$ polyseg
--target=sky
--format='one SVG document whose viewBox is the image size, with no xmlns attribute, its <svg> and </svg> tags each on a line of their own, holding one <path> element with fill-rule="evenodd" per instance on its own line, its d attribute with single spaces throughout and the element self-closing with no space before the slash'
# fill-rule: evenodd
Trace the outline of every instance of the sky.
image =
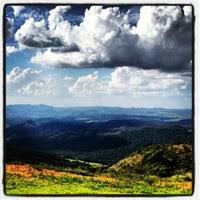
<svg viewBox="0 0 200 200">
<path fill-rule="evenodd" d="M 85 5 L 14 5 L 7 5 L 5 9 L 6 23 L 6 104 L 46 104 L 56 106 L 104 106 L 185 108 L 191 108 L 192 102 L 192 6 L 174 6 L 110 5 L 103 6 Z"/>
</svg>

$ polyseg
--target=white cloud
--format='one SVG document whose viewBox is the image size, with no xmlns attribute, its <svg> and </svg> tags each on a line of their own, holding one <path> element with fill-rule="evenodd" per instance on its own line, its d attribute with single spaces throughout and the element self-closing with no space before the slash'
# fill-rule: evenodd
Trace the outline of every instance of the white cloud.
<svg viewBox="0 0 200 200">
<path fill-rule="evenodd" d="M 95 73 L 91 74 L 87 74 L 89 75 L 79 77 L 76 81 L 73 86 L 69 87 L 69 92 L 76 95 L 81 96 L 97 94 L 99 91 L 101 82 L 100 84 L 99 81 L 98 83 L 99 79 L 98 73 Z"/>
<path fill-rule="evenodd" d="M 58 6 L 56 7 L 52 10 L 49 12 L 48 23 L 49 21 L 49 29 L 52 31 L 56 30 L 58 27 L 56 26 L 60 26 L 58 25 L 64 21 L 64 20 L 62 16 L 64 13 L 68 11 L 71 7 L 72 6 Z M 68 23 L 67 20 L 66 23 Z"/>
<path fill-rule="evenodd" d="M 45 80 L 39 80 L 35 82 L 31 82 L 28 84 L 19 89 L 18 88 L 18 93 L 22 94 L 23 95 L 28 95 L 41 96 L 45 96 L 54 95 L 54 93 L 53 89 L 54 85 L 51 81 L 47 79 L 48 80 L 43 79 Z"/>
<path fill-rule="evenodd" d="M 158 39 L 162 39 L 163 38 L 165 33 L 170 29 L 173 23 L 181 19 L 181 8 L 177 6 L 143 6 L 140 10 L 140 17 L 138 22 L 136 31 L 140 37 L 140 39 L 144 40 L 148 42 L 161 42 L 156 40 Z"/>
<path fill-rule="evenodd" d="M 44 89 L 45 85 L 44 82 L 32 82 L 27 85 L 19 89 L 18 90 L 19 93 L 25 95 L 38 95 L 49 94 L 49 91 L 45 90 Z"/>
<path fill-rule="evenodd" d="M 37 52 L 30 62 L 34 63 L 56 67 L 111 67 L 127 65 L 145 69 L 158 69 L 162 71 L 191 71 L 190 61 L 192 54 L 192 38 L 191 7 L 187 6 L 182 8 L 178 6 L 142 6 L 140 10 L 140 15 L 136 26 L 130 26 L 130 10 L 123 14 L 118 7 L 103 8 L 102 6 L 92 6 L 86 10 L 82 22 L 78 25 L 73 25 L 63 18 L 63 14 L 71 8 L 70 6 L 58 6 L 49 12 L 47 27 L 44 20 L 36 21 L 32 18 L 28 19 L 20 28 L 16 33 L 15 37 L 19 44 L 29 47 L 46 48 L 45 51 Z"/>
<path fill-rule="evenodd" d="M 180 94 L 187 93 L 188 87 L 190 87 L 191 79 L 187 76 L 182 76 L 181 74 L 177 73 L 172 74 L 163 72 L 159 72 L 158 70 L 144 70 L 131 67 L 118 67 L 112 72 L 107 80 L 101 78 L 95 73 L 80 77 L 77 79 L 73 86 L 69 87 L 69 93 L 80 96 L 97 95 L 101 94 L 102 95 L 114 95 L 112 94 L 118 95 L 118 94 L 135 96 L 142 95 L 150 95 L 154 94 L 165 95 L 175 95 Z"/>
<path fill-rule="evenodd" d="M 37 70 L 33 70 L 30 68 L 25 68 L 25 69 L 18 67 L 14 67 L 16 68 L 13 68 L 11 72 L 8 74 L 6 76 L 7 83 L 10 84 L 10 83 L 17 84 L 22 82 L 26 82 L 27 80 L 31 80 L 38 77 L 38 75 L 42 72 Z"/>
<path fill-rule="evenodd" d="M 46 28 L 45 20 L 43 19 L 39 21 L 34 20 L 32 17 L 26 20 L 24 24 L 17 31 L 15 35 L 15 39 L 17 40 L 19 44 L 27 47 L 42 48 L 46 48 L 50 47 L 54 48 L 52 52 L 59 52 L 59 51 L 60 50 L 56 48 L 58 47 L 62 48 L 61 52 L 80 51 L 79 50 L 78 46 L 74 43 L 70 41 L 70 37 L 68 40 L 68 33 L 70 30 L 70 23 L 69 23 L 63 19 L 62 15 L 70 9 L 70 6 L 57 6 L 57 7 L 49 12 L 48 23 L 48 28 Z"/>
<path fill-rule="evenodd" d="M 16 52 L 20 51 L 20 49 L 15 47 L 16 46 L 12 46 L 6 45 L 6 54 L 9 55 Z"/>
<path fill-rule="evenodd" d="M 42 71 L 34 70 L 30 68 L 26 68 L 24 69 L 19 67 L 15 67 L 10 73 L 6 75 L 6 79 L 7 85 L 8 94 L 13 95 L 17 95 L 15 94 L 22 95 L 48 95 L 53 94 L 53 91 L 56 79 L 51 75 L 42 75 Z"/>
<path fill-rule="evenodd" d="M 182 14 L 182 9 L 178 6 L 143 6 L 140 11 L 140 16 L 136 27 L 129 24 L 129 12 L 125 13 L 121 13 L 118 7 L 108 8 L 102 8 L 102 6 L 93 6 L 86 10 L 82 23 L 78 27 L 78 25 L 73 26 L 67 21 L 62 18 L 63 12 L 55 12 L 56 16 L 55 20 L 49 20 L 49 25 L 51 32 L 51 37 L 57 37 L 66 45 L 76 44 L 78 47 L 76 52 L 63 52 L 61 51 L 55 52 L 48 50 L 36 54 L 31 60 L 34 63 L 59 67 L 79 67 L 90 66 L 94 67 L 99 66 L 121 66 L 126 65 L 149 69 L 153 68 L 165 71 L 184 71 L 191 70 L 189 63 L 191 59 L 192 47 L 192 25 L 185 19 L 192 15 L 190 7 L 184 7 L 184 17 Z M 49 12 L 54 13 L 55 9 Z M 50 19 L 52 14 L 51 13 L 49 17 Z"/>
<path fill-rule="evenodd" d="M 13 10 L 15 17 L 19 16 L 20 12 L 24 9 L 25 9 L 25 6 L 10 6 L 14 9 Z"/>
<path fill-rule="evenodd" d="M 143 70 L 131 67 L 120 67 L 115 70 L 115 71 L 111 73 L 111 80 L 109 84 L 108 91 L 109 89 L 110 93 L 115 92 L 119 93 L 119 92 L 123 93 L 148 95 L 149 94 L 154 93 L 163 94 L 161 93 L 166 93 L 170 94 L 171 93 L 175 94 L 179 91 L 183 89 L 186 89 L 186 85 L 190 83 L 191 80 L 187 77 L 182 77 L 180 74 L 176 73 L 172 74 L 163 72 L 159 72 L 158 70 Z"/>
<path fill-rule="evenodd" d="M 62 42 L 59 38 L 53 37 L 51 37 L 50 32 L 46 30 L 45 20 L 43 20 L 36 22 L 35 21 L 33 18 L 30 18 L 25 21 L 25 22 L 16 33 L 15 35 L 15 39 L 19 42 L 19 45 L 31 47 L 36 47 L 40 48 L 51 47 L 51 46 L 56 47 L 62 46 Z"/>
<path fill-rule="evenodd" d="M 52 96 L 62 98 L 88 97 L 91 98 L 95 97 L 108 98 L 111 96 L 121 95 L 132 98 L 144 96 L 146 98 L 154 96 L 185 96 L 191 93 L 191 77 L 186 74 L 180 73 L 171 73 L 161 72 L 158 70 L 146 70 L 125 66 L 115 68 L 111 73 L 105 76 L 100 76 L 97 71 L 77 78 L 76 80 L 71 76 L 60 77 L 55 74 L 45 74 L 41 71 L 36 70 L 29 68 L 25 68 L 15 67 L 6 77 L 8 95 L 21 96 Z"/>
<path fill-rule="evenodd" d="M 114 59 L 120 59 L 119 54 L 125 59 L 128 57 L 123 53 L 127 47 L 134 49 L 134 42 L 136 42 L 136 36 L 135 36 L 129 32 L 128 16 L 121 13 L 117 7 L 104 9 L 100 6 L 93 6 L 88 10 L 86 10 L 84 19 L 80 26 L 72 26 L 66 21 L 58 22 L 55 30 L 52 35 L 56 36 L 60 38 L 66 43 L 75 43 L 80 48 L 80 52 L 64 53 L 59 52 L 59 53 L 48 50 L 43 53 L 38 53 L 30 60 L 34 63 L 39 63 L 44 65 L 48 64 L 54 66 L 71 66 L 76 67 L 83 66 L 87 66 L 100 63 L 110 63 Z M 49 27 L 51 27 L 51 21 L 49 21 Z M 50 57 L 53 59 L 46 59 Z M 133 51 L 137 54 L 136 50 Z M 112 50 L 115 49 L 115 52 Z"/>
<path fill-rule="evenodd" d="M 85 54 L 78 52 L 66 53 L 58 52 L 58 53 L 50 51 L 49 49 L 43 53 L 41 52 L 37 52 L 35 56 L 31 58 L 31 62 L 35 64 L 40 64 L 46 66 L 51 66 L 59 68 L 65 67 L 67 65 L 73 67 L 80 67 L 80 64 L 84 64 L 86 59 L 87 59 Z"/>
<path fill-rule="evenodd" d="M 186 21 L 189 22 L 192 20 L 192 7 L 190 6 L 185 6 L 183 7 L 185 18 L 186 16 Z"/>
<path fill-rule="evenodd" d="M 135 30 L 139 36 L 139 44 L 144 48 L 143 55 L 143 64 L 150 68 L 160 69 L 164 71 L 190 71 L 191 69 L 189 62 L 190 62 L 192 55 L 192 24 L 186 22 L 186 16 L 183 16 L 183 10 L 178 6 L 143 6 L 140 10 L 140 17 Z"/>
</svg>

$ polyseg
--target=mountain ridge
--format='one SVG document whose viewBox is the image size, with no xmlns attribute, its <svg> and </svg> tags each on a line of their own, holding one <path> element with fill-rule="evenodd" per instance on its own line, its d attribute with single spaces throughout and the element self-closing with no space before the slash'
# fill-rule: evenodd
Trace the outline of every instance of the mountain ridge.
<svg viewBox="0 0 200 200">
<path fill-rule="evenodd" d="M 121 106 L 56 106 L 45 104 L 9 104 L 7 105 L 6 106 L 6 107 L 21 106 L 25 106 L 40 107 L 38 106 L 42 107 L 57 108 L 114 108 L 131 109 L 147 109 L 147 110 L 153 109 L 157 110 L 155 109 L 171 110 L 193 110 L 190 108 L 174 108 L 158 107 L 142 107 L 126 106 L 128 107 L 124 106 L 125 107 Z"/>
</svg>

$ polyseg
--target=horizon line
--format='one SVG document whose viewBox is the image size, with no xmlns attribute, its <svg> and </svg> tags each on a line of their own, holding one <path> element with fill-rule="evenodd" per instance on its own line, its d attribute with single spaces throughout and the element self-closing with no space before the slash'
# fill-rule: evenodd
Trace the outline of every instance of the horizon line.
<svg viewBox="0 0 200 200">
<path fill-rule="evenodd" d="M 23 106 L 21 105 L 29 106 L 27 105 L 32 106 L 47 106 L 57 108 L 77 108 L 81 107 L 80 108 L 86 107 L 90 108 L 88 107 L 97 107 L 112 108 L 139 108 L 143 109 L 141 108 L 148 109 L 181 109 L 179 110 L 184 109 L 188 109 L 192 110 L 192 108 L 186 107 L 185 108 L 181 107 L 158 107 L 160 106 L 156 107 L 143 107 L 127 106 L 102 106 L 98 105 L 84 106 L 85 105 L 77 106 L 58 106 L 47 104 L 22 104 L 24 103 L 20 104 L 21 103 L 17 104 L 9 104 L 4 106 Z"/>
</svg>

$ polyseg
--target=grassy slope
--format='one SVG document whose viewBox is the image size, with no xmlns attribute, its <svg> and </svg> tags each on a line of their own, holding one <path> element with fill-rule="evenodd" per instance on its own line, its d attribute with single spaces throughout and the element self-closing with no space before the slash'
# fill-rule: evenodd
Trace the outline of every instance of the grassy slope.
<svg viewBox="0 0 200 200">
<path fill-rule="evenodd" d="M 192 194 L 192 184 L 191 161 L 191 145 L 155 145 L 136 152 L 130 156 L 118 162 L 111 167 L 106 172 L 101 170 L 91 173 L 91 171 L 83 170 L 79 167 L 70 172 L 68 168 L 64 169 L 65 168 L 54 167 L 48 168 L 48 165 L 26 165 L 22 164 L 16 168 L 15 164 L 13 169 L 10 165 L 10 168 L 6 174 L 6 193 L 9 194 L 66 194 L 68 195 L 73 194 L 83 194 L 88 195 L 93 194 L 97 194 L 101 195 L 105 194 L 109 195 L 114 194 L 130 194 L 134 195 L 138 194 L 145 195 L 184 194 Z M 168 174 L 169 170 L 167 169 L 172 169 L 173 174 Z M 140 174 L 136 171 L 140 168 Z M 94 167 L 100 166 L 101 169 L 101 165 L 94 165 Z"/>
<path fill-rule="evenodd" d="M 168 178 L 159 178 L 155 176 L 134 177 L 127 179 L 117 179 L 117 181 L 97 180 L 74 177 L 66 176 L 46 176 L 40 175 L 27 178 L 19 175 L 7 174 L 6 193 L 9 194 L 72 194 L 133 194 L 145 194 L 149 195 L 156 194 L 192 194 L 191 186 L 191 182 L 188 178 L 191 174 L 182 175 L 178 175 Z"/>
</svg>

